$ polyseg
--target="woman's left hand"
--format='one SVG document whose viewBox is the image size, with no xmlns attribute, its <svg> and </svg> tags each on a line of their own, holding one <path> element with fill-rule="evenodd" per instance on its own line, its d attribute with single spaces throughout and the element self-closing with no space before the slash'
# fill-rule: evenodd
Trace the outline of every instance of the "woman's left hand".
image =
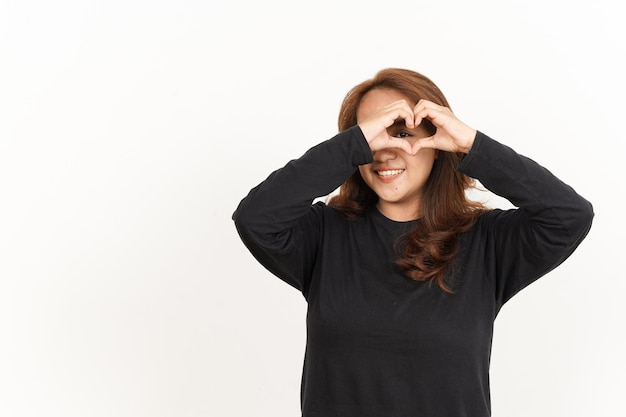
<svg viewBox="0 0 626 417">
<path fill-rule="evenodd" d="M 450 152 L 456 152 L 469 153 L 475 139 L 477 131 L 459 120 L 452 112 L 449 108 L 438 105 L 430 101 L 422 99 L 418 102 L 413 111 L 415 116 L 415 126 L 419 125 L 424 118 L 428 120 L 436 127 L 436 134 L 419 140 L 413 145 L 413 151 L 416 152 L 422 148 L 432 148 Z"/>
</svg>

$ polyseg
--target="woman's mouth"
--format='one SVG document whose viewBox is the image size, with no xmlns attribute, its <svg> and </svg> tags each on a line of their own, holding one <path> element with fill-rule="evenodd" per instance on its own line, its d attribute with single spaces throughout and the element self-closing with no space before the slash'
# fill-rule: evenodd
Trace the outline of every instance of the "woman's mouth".
<svg viewBox="0 0 626 417">
<path fill-rule="evenodd" d="M 378 175 L 382 177 L 391 177 L 399 174 L 405 171 L 404 169 L 395 169 L 391 170 L 385 170 L 375 171 L 377 174 Z"/>
<path fill-rule="evenodd" d="M 375 172 L 380 180 L 381 181 L 385 183 L 390 182 L 394 180 L 401 174 L 406 170 L 404 169 L 390 169 L 386 170 L 379 170 L 375 171 Z"/>
</svg>

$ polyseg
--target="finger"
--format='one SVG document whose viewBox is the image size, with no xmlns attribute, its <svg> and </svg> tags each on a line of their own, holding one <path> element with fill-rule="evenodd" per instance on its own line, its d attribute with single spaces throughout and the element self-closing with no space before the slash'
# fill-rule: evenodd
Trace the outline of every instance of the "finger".
<svg viewBox="0 0 626 417">
<path fill-rule="evenodd" d="M 390 142 L 383 146 L 375 148 L 372 148 L 372 152 L 376 152 L 381 151 L 386 149 L 388 150 L 390 149 L 401 150 L 407 153 L 408 154 L 413 155 L 414 153 L 413 149 L 410 143 L 406 141 L 403 142 L 405 143 L 395 142 Z"/>
<path fill-rule="evenodd" d="M 398 120 L 404 120 L 406 127 L 411 129 L 415 127 L 414 116 L 414 112 L 405 102 L 405 106 L 397 108 L 393 114 L 393 121 L 386 127 L 390 126 Z"/>
<path fill-rule="evenodd" d="M 419 139 L 416 143 L 419 147 L 420 149 L 425 148 L 437 149 L 437 142 L 435 139 L 435 135 Z"/>
<path fill-rule="evenodd" d="M 424 119 L 431 121 L 436 127 L 442 127 L 446 122 L 450 121 L 453 116 L 450 112 L 446 111 L 446 108 L 439 108 L 423 107 L 415 112 L 415 118 L 419 118 L 420 122 Z"/>
<path fill-rule="evenodd" d="M 442 112 L 449 111 L 448 107 L 441 106 L 432 102 L 424 100 L 420 100 L 420 101 L 413 109 L 414 112 L 422 112 L 426 110 L 428 111 L 428 110 L 436 112 Z"/>
<path fill-rule="evenodd" d="M 412 110 L 414 114 L 414 122 L 416 126 L 420 125 L 422 122 L 424 117 L 423 116 L 423 111 L 426 107 L 427 105 L 435 103 L 433 103 L 423 99 L 421 99 L 414 107 Z"/>
<path fill-rule="evenodd" d="M 447 109 L 447 107 L 443 106 L 440 105 L 428 100 L 422 99 L 414 106 L 414 111 L 420 110 L 424 108 L 438 109 L 442 110 L 443 109 Z"/>
<path fill-rule="evenodd" d="M 414 155 L 418 153 L 421 149 L 438 149 L 435 142 L 434 135 L 432 136 L 420 139 L 413 143 L 411 147 L 411 154 Z"/>
<path fill-rule="evenodd" d="M 419 126 L 422 122 L 423 118 L 419 115 L 420 114 L 414 113 L 414 121 L 413 119 L 414 126 Z"/>
<path fill-rule="evenodd" d="M 413 109 L 406 100 L 400 100 L 390 104 L 385 108 L 393 118 L 392 124 L 396 122 L 399 119 L 403 119 L 407 128 L 415 128 L 414 117 L 414 113 Z"/>
<path fill-rule="evenodd" d="M 409 154 L 413 155 L 413 150 L 411 144 L 407 141 L 403 139 L 395 138 L 390 138 L 390 142 L 389 143 L 390 147 L 398 148 L 404 151 Z"/>
</svg>

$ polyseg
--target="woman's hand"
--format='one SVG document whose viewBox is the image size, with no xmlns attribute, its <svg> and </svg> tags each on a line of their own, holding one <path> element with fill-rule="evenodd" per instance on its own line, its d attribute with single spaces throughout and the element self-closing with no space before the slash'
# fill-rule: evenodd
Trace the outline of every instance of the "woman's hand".
<svg viewBox="0 0 626 417">
<path fill-rule="evenodd" d="M 413 109 L 406 100 L 399 100 L 379 109 L 371 116 L 359 124 L 362 131 L 372 151 L 390 148 L 402 149 L 409 154 L 414 155 L 422 148 L 431 148 L 451 152 L 459 152 L 468 153 L 472 147 L 476 134 L 476 130 L 462 122 L 454 115 L 450 109 L 427 100 L 420 100 Z M 408 129 L 412 129 L 420 125 L 424 118 L 428 120 L 437 128 L 434 135 L 419 139 L 412 143 L 402 138 L 390 136 L 387 129 L 396 123 L 404 123 Z"/>
<path fill-rule="evenodd" d="M 399 100 L 379 109 L 372 115 L 362 122 L 359 125 L 372 151 L 375 152 L 382 149 L 395 148 L 399 148 L 410 154 L 414 154 L 411 143 L 405 139 L 392 136 L 389 135 L 387 129 L 395 123 L 404 121 L 408 130 L 415 127 L 415 118 L 414 111 L 405 100 Z"/>
<path fill-rule="evenodd" d="M 473 144 L 477 131 L 461 121 L 455 116 L 449 108 L 438 105 L 430 101 L 424 100 L 420 100 L 413 110 L 414 116 L 414 124 L 419 125 L 425 119 L 429 120 L 436 128 L 435 134 L 429 137 L 420 139 L 413 144 L 412 150 L 415 154 L 420 148 L 432 148 L 450 152 L 456 152 L 469 153 Z"/>
</svg>

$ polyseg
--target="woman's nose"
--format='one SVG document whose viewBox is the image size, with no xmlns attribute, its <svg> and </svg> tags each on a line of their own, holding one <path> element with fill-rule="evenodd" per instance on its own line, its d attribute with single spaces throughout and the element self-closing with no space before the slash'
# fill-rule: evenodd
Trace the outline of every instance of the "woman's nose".
<svg viewBox="0 0 626 417">
<path fill-rule="evenodd" d="M 385 148 L 387 149 L 382 149 L 374 152 L 373 157 L 374 161 L 379 162 L 383 162 L 397 158 L 398 154 L 397 153 L 394 149 L 390 148 Z"/>
</svg>

